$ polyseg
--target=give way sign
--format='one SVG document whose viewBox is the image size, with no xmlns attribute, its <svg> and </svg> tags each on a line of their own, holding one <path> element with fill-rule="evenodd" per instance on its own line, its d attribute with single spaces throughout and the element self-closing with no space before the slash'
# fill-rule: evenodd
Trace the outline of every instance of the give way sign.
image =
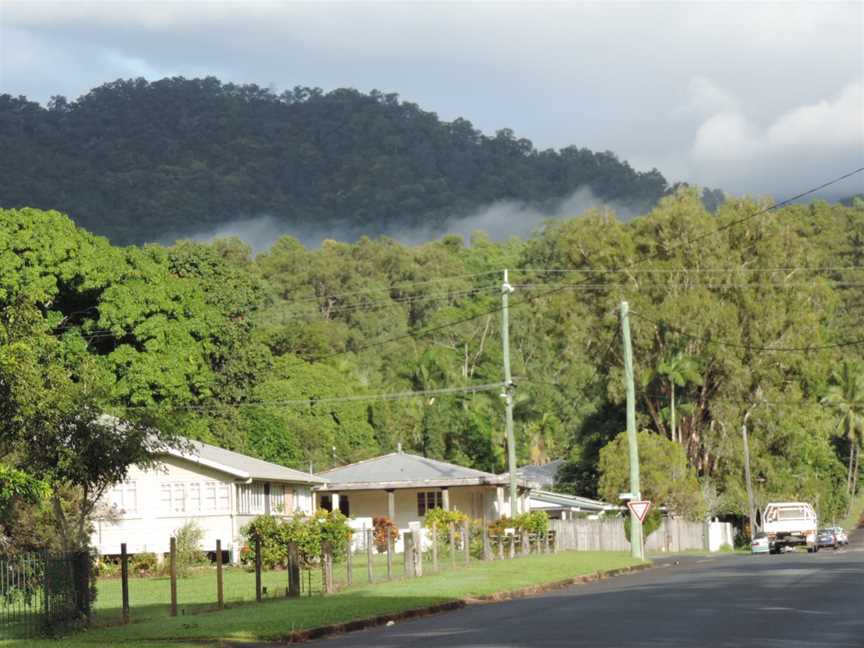
<svg viewBox="0 0 864 648">
<path fill-rule="evenodd" d="M 630 510 L 636 517 L 639 520 L 640 524 L 644 522 L 645 517 L 646 517 L 651 506 L 651 501 L 628 501 L 628 507 Z"/>
</svg>

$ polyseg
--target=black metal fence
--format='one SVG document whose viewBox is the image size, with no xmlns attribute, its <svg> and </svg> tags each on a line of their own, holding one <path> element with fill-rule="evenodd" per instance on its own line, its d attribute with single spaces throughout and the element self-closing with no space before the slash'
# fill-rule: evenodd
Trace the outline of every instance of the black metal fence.
<svg viewBox="0 0 864 648">
<path fill-rule="evenodd" d="M 83 622 L 88 618 L 90 610 L 90 556 L 85 552 L 59 553 L 46 553 L 40 552 L 0 556 L 0 639 L 22 638 L 65 631 Z"/>
</svg>

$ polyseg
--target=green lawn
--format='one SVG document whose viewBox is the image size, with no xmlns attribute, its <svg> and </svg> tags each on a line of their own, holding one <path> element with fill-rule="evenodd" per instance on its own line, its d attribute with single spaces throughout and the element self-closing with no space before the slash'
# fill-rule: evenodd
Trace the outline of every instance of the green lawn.
<svg viewBox="0 0 864 648">
<path fill-rule="evenodd" d="M 437 604 L 462 598 L 497 593 L 637 564 L 628 554 L 607 552 L 563 552 L 556 555 L 537 555 L 510 561 L 476 562 L 469 567 L 427 575 L 419 579 L 405 579 L 371 584 L 356 581 L 354 586 L 327 597 L 316 595 L 299 599 L 274 598 L 261 603 L 237 603 L 222 611 L 195 613 L 209 606 L 215 595 L 214 581 L 209 574 L 181 581 L 178 589 L 186 613 L 175 618 L 165 616 L 167 609 L 162 602 L 162 591 L 167 593 L 168 583 L 161 579 L 148 579 L 138 583 L 139 606 L 131 594 L 134 624 L 97 628 L 57 641 L 0 641 L 1 648 L 40 648 L 113 646 L 159 648 L 183 648 L 208 642 L 218 645 L 220 639 L 247 640 L 279 640 L 294 631 Z M 119 611 L 111 607 L 111 600 L 119 585 L 114 581 L 101 584 L 96 619 L 104 622 L 120 615 Z M 229 576 L 235 601 L 254 599 L 254 588 L 247 594 L 248 574 L 234 570 L 226 576 L 226 599 L 229 591 Z M 284 583 L 287 577 L 284 572 L 270 572 L 271 583 Z M 365 575 L 365 563 L 354 567 Z"/>
</svg>

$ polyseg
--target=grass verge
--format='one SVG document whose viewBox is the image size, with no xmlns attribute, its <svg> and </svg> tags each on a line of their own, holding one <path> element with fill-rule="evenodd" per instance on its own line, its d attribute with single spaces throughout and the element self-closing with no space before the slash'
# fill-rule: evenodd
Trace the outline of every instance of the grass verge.
<svg viewBox="0 0 864 648">
<path fill-rule="evenodd" d="M 841 522 L 840 526 L 848 531 L 851 531 L 857 528 L 862 521 L 864 521 L 864 493 L 856 497 L 852 502 L 849 515 Z"/>
<path fill-rule="evenodd" d="M 556 555 L 537 555 L 510 561 L 477 563 L 468 568 L 413 579 L 358 585 L 327 597 L 316 596 L 300 599 L 276 599 L 257 604 L 241 604 L 219 612 L 146 620 L 128 625 L 96 629 L 76 634 L 61 640 L 1 642 L 2 648 L 68 648 L 93 648 L 97 646 L 110 646 L 160 648 L 186 648 L 228 641 L 276 641 L 289 637 L 296 632 L 324 626 L 444 604 L 464 599 L 480 598 L 602 572 L 630 567 L 640 563 L 625 553 L 599 552 L 563 552 Z"/>
</svg>

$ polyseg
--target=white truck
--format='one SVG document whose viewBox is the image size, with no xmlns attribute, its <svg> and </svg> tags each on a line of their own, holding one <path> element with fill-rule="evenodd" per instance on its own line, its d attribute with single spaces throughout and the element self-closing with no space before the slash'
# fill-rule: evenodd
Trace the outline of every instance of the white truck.
<svg viewBox="0 0 864 648">
<path fill-rule="evenodd" d="M 806 545 L 808 552 L 818 551 L 817 535 L 818 523 L 817 516 L 814 509 L 809 503 L 797 502 L 777 502 L 767 504 L 762 517 L 762 530 L 766 535 L 769 541 L 769 553 L 779 553 L 785 548 Z"/>
</svg>

